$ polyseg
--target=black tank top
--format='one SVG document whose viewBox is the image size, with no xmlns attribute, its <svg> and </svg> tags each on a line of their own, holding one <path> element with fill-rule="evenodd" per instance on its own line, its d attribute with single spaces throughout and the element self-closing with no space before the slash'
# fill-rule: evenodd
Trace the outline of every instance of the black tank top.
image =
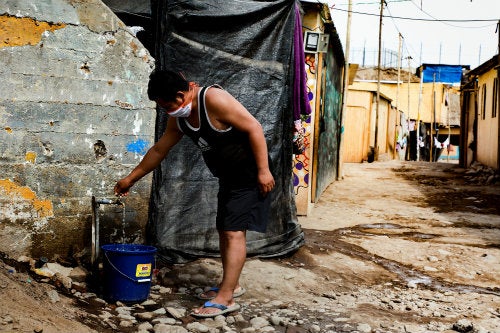
<svg viewBox="0 0 500 333">
<path fill-rule="evenodd" d="M 222 89 L 221 87 L 217 85 L 207 87 L 203 87 L 198 94 L 198 104 L 199 128 L 195 128 L 187 122 L 187 118 L 177 118 L 177 124 L 180 130 L 189 137 L 200 149 L 206 164 L 214 176 L 219 178 L 221 185 L 231 188 L 254 187 L 257 183 L 257 170 L 255 158 L 248 139 L 248 135 L 232 127 L 224 130 L 219 130 L 212 125 L 209 119 L 205 105 L 205 96 L 207 89 L 212 87 Z"/>
</svg>

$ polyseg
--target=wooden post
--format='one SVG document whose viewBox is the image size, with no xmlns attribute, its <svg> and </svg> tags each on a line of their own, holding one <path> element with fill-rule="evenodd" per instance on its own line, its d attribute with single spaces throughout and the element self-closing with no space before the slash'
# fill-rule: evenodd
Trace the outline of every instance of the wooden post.
<svg viewBox="0 0 500 333">
<path fill-rule="evenodd" d="M 410 149 L 410 92 L 411 78 L 410 61 L 412 58 L 411 56 L 407 56 L 408 64 L 408 87 L 407 106 L 407 110 L 408 114 L 407 118 L 408 130 L 408 135 L 406 149 L 406 155 L 408 160 L 411 160 Z"/>
<path fill-rule="evenodd" d="M 401 122 L 401 118 L 397 119 L 399 115 L 399 93 L 400 89 L 401 67 L 401 57 L 402 41 L 402 37 L 401 33 L 399 33 L 398 40 L 399 40 L 398 47 L 398 63 L 397 61 L 398 71 L 397 79 L 396 100 L 395 102 L 396 106 L 396 129 L 398 125 L 401 126 L 401 134 L 404 134 L 403 125 Z M 400 156 L 398 152 L 398 159 L 399 159 L 401 155 Z M 395 142 L 395 147 L 397 143 L 398 142 Z"/>
<path fill-rule="evenodd" d="M 312 202 L 316 202 L 317 175 L 319 156 L 318 152 L 320 131 L 321 106 L 321 93 L 323 90 L 322 84 L 323 68 L 323 53 L 316 53 L 317 56 L 316 61 L 317 74 L 316 79 L 315 104 L 314 133 L 313 153 L 312 164 L 311 191 L 311 198 Z"/>
<path fill-rule="evenodd" d="M 420 159 L 420 148 L 419 144 L 420 132 L 420 113 L 423 95 L 423 88 L 424 74 L 424 70 L 423 66 L 421 66 L 420 73 L 421 75 L 420 80 L 419 91 L 419 95 L 417 113 L 417 119 L 416 123 L 417 129 L 416 127 L 417 147 L 416 156 L 418 162 Z"/>
<path fill-rule="evenodd" d="M 377 83 L 376 106 L 375 129 L 374 152 L 374 161 L 378 160 L 379 147 L 378 146 L 378 126 L 379 114 L 380 102 L 381 68 L 381 58 L 382 36 L 382 31 L 383 11 L 383 7 L 386 0 L 381 0 L 380 5 L 379 31 L 378 52 L 378 58 L 377 79 Z"/>
<path fill-rule="evenodd" d="M 342 105 L 341 118 L 341 123 L 339 139 L 339 146 L 337 174 L 337 179 L 343 179 L 344 175 L 343 169 L 344 139 L 344 128 L 345 116 L 347 108 L 347 101 L 349 81 L 349 62 L 350 40 L 350 31 L 352 15 L 352 0 L 349 0 L 347 22 L 345 54 L 344 78 L 343 89 Z"/>
<path fill-rule="evenodd" d="M 433 160 L 433 154 L 432 154 L 434 143 L 434 138 L 432 134 L 436 126 L 436 93 L 435 89 L 436 81 L 436 73 L 434 73 L 434 75 L 432 79 L 432 113 L 431 134 L 431 163 Z M 437 136 L 436 139 L 437 141 Z M 436 161 L 437 163 L 437 158 Z"/>
<path fill-rule="evenodd" d="M 498 42 L 498 52 L 497 71 L 497 80 L 498 78 L 497 87 L 497 102 L 496 100 L 497 106 L 497 113 L 498 125 L 497 129 L 498 133 L 498 138 L 497 143 L 498 141 L 497 156 L 497 169 L 500 170 L 500 19 L 497 24 Z"/>
</svg>

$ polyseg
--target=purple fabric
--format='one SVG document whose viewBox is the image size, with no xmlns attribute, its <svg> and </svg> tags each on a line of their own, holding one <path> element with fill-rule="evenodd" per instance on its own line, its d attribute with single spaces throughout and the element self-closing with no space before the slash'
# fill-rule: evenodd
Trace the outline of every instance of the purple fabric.
<svg viewBox="0 0 500 333">
<path fill-rule="evenodd" d="M 301 16 L 298 4 L 296 2 L 295 7 L 295 16 L 294 39 L 294 48 L 293 52 L 294 64 L 293 98 L 293 112 L 294 120 L 299 120 L 301 114 L 307 115 L 311 114 L 311 107 L 310 107 L 307 89 L 307 77 L 305 69 L 305 59 L 303 43 L 303 38 Z"/>
</svg>

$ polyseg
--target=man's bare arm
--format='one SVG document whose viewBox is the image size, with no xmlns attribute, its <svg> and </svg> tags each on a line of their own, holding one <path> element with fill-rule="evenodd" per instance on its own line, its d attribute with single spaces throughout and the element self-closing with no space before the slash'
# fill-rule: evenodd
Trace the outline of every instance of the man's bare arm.
<svg viewBox="0 0 500 333">
<path fill-rule="evenodd" d="M 261 192 L 265 194 L 269 192 L 273 189 L 275 182 L 269 168 L 268 159 L 268 154 L 267 145 L 261 124 L 251 115 L 245 107 L 226 91 L 219 89 L 209 89 L 206 96 L 207 110 L 220 122 L 233 127 L 248 135 L 251 148 L 255 157 L 258 170 L 258 181 Z"/>
<path fill-rule="evenodd" d="M 172 147 L 176 145 L 184 134 L 177 128 L 176 119 L 172 118 L 168 119 L 166 131 L 159 140 L 150 148 L 141 161 L 127 176 L 117 182 L 114 189 L 115 195 L 127 195 L 130 189 L 136 182 L 155 169 L 168 154 Z"/>
</svg>

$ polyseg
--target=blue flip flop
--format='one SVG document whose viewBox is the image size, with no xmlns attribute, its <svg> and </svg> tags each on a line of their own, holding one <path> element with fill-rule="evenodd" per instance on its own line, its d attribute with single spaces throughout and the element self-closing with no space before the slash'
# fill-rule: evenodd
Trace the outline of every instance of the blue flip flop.
<svg viewBox="0 0 500 333">
<path fill-rule="evenodd" d="M 210 292 L 214 292 L 216 294 L 218 293 L 219 289 L 218 287 L 213 287 L 209 289 L 209 290 L 201 292 L 196 295 L 196 299 L 197 298 L 201 300 L 210 300 L 215 298 L 215 294 L 214 296 L 203 296 L 203 294 L 206 294 Z M 243 295 L 246 291 L 245 288 L 241 287 L 239 287 L 233 294 L 233 298 L 239 297 Z"/>
<path fill-rule="evenodd" d="M 206 302 L 205 302 L 202 308 L 216 308 L 221 310 L 213 313 L 208 313 L 204 314 L 200 313 L 196 313 L 192 312 L 191 315 L 196 317 L 205 318 L 210 318 L 214 317 L 239 310 L 240 306 L 236 303 L 235 304 L 231 306 L 227 306 L 220 304 L 208 301 Z"/>
</svg>

